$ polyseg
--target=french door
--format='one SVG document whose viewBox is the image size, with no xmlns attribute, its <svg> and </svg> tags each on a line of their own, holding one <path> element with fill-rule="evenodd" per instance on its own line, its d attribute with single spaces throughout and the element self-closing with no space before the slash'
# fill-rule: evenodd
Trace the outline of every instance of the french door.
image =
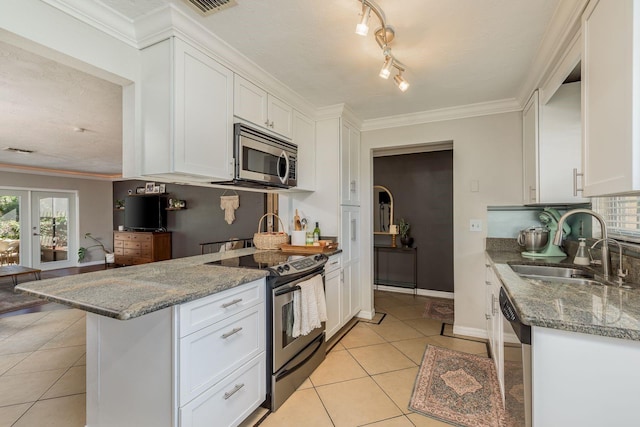
<svg viewBox="0 0 640 427">
<path fill-rule="evenodd" d="M 0 189 L 0 244 L 1 264 L 12 264 L 26 266 L 45 270 L 68 267 L 76 265 L 77 242 L 76 211 L 76 193 L 70 192 L 39 191 Z M 2 251 L 5 246 L 13 246 L 13 251 Z"/>
</svg>

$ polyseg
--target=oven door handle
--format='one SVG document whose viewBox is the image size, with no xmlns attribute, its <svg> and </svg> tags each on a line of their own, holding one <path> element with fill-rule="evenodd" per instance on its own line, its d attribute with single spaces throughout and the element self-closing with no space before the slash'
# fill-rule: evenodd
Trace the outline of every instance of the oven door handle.
<svg viewBox="0 0 640 427">
<path fill-rule="evenodd" d="M 307 363 L 316 353 L 322 345 L 324 341 L 324 333 L 315 339 L 316 348 L 303 360 L 299 363 L 292 367 L 287 369 L 285 369 L 281 372 L 277 374 L 276 380 L 279 380 L 283 378 L 296 371 L 300 367 Z"/>
<path fill-rule="evenodd" d="M 295 286 L 279 291 L 277 291 L 273 294 L 276 296 L 279 296 L 287 294 L 293 292 L 297 290 L 301 290 L 301 287 L 299 286 Z"/>
</svg>

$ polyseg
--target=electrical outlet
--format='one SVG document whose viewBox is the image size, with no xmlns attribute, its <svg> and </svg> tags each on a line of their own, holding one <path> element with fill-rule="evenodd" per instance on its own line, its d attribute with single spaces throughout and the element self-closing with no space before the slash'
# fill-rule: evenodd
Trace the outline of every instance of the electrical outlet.
<svg viewBox="0 0 640 427">
<path fill-rule="evenodd" d="M 471 219 L 470 222 L 470 231 L 475 232 L 481 232 L 482 230 L 482 220 L 478 219 Z"/>
</svg>

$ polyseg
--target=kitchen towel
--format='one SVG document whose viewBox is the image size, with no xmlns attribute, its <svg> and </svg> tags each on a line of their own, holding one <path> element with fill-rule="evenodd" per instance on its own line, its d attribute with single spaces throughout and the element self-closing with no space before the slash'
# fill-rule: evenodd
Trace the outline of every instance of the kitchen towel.
<svg viewBox="0 0 640 427">
<path fill-rule="evenodd" d="M 292 335 L 295 338 L 302 335 L 306 335 L 316 328 L 321 327 L 321 322 L 327 321 L 326 301 L 324 291 L 322 276 L 319 274 L 306 281 L 299 283 L 300 290 L 294 292 L 294 317 Z"/>
</svg>

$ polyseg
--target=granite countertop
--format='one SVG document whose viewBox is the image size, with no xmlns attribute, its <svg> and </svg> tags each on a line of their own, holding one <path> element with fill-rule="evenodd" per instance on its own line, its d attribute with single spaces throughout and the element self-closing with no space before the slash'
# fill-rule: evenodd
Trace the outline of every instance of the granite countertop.
<svg viewBox="0 0 640 427">
<path fill-rule="evenodd" d="M 171 306 L 194 300 L 265 277 L 268 273 L 263 270 L 236 268 L 217 265 L 204 265 L 208 262 L 267 251 L 257 251 L 254 247 L 220 253 L 215 253 L 146 264 L 23 283 L 16 287 L 16 290 L 54 302 L 64 304 L 93 313 L 122 320 L 127 320 Z"/>
<path fill-rule="evenodd" d="M 582 268 L 571 263 L 572 259 L 568 257 L 561 260 L 557 258 L 523 258 L 518 251 L 487 250 L 486 252 L 496 272 L 515 307 L 523 323 L 529 325 L 630 340 L 640 340 L 640 288 L 625 289 L 614 286 L 604 286 L 557 283 L 522 278 L 511 269 L 509 264 L 556 265 L 565 267 Z"/>
</svg>

